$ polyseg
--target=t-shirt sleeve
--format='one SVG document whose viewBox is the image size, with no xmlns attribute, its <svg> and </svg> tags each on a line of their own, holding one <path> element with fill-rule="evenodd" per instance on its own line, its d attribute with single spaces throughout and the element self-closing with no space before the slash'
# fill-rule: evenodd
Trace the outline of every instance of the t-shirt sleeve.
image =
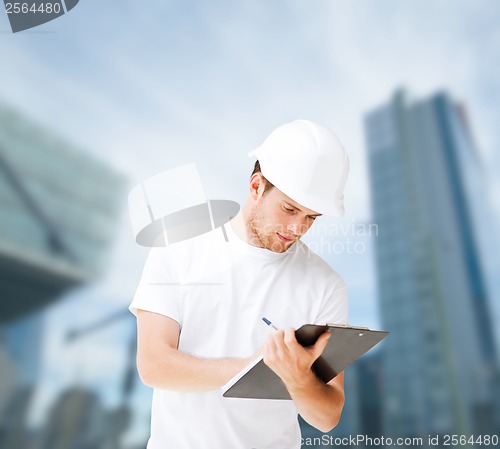
<svg viewBox="0 0 500 449">
<path fill-rule="evenodd" d="M 337 273 L 333 273 L 325 294 L 325 296 L 316 319 L 316 324 L 348 324 L 348 290 L 346 285 L 342 278 Z"/>
<path fill-rule="evenodd" d="M 141 279 L 129 309 L 135 316 L 137 313 L 137 309 L 140 309 L 160 314 L 173 319 L 180 324 L 180 290 L 177 273 L 171 259 L 165 248 L 152 248 L 149 254 L 144 267 Z"/>
</svg>

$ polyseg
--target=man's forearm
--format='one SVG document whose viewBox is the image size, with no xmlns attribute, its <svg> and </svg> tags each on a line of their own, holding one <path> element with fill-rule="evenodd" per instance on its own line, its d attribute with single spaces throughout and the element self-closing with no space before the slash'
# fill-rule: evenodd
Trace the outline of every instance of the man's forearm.
<svg viewBox="0 0 500 449">
<path fill-rule="evenodd" d="M 205 391 L 214 390 L 221 387 L 253 360 L 253 358 L 245 358 L 209 359 L 192 356 L 169 347 L 165 347 L 160 354 L 146 354 L 138 357 L 138 368 L 141 379 L 146 385 L 161 389 L 181 391 Z"/>
<path fill-rule="evenodd" d="M 296 341 L 294 329 L 288 328 L 274 333 L 269 337 L 264 348 L 264 361 L 283 381 L 296 405 L 301 416 L 310 424 L 323 432 L 327 432 L 337 425 L 340 418 L 344 402 L 343 381 L 343 373 L 341 373 L 326 385 L 316 377 L 311 368 L 314 362 L 324 350 L 331 335 L 327 332 L 321 335 L 313 346 L 304 348 Z"/>
<path fill-rule="evenodd" d="M 325 384 L 316 377 L 312 371 L 305 376 L 300 384 L 291 385 L 287 385 L 288 390 L 297 407 L 299 413 L 305 421 L 322 432 L 327 432 L 334 428 L 338 423 L 340 419 L 344 402 L 344 394 L 341 382 L 343 383 L 343 373 L 340 374 L 338 379 L 330 384 Z"/>
</svg>

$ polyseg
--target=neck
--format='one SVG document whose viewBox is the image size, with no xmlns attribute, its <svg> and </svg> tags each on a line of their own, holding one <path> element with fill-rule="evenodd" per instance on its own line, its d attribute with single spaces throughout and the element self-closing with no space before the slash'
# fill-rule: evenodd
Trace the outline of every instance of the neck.
<svg viewBox="0 0 500 449">
<path fill-rule="evenodd" d="M 247 201 L 238 213 L 230 222 L 232 229 L 237 236 L 242 240 L 249 244 L 254 246 L 261 247 L 262 245 L 258 242 L 254 236 L 250 235 L 248 228 L 249 217 L 251 216 L 251 207 L 248 201 Z"/>
</svg>

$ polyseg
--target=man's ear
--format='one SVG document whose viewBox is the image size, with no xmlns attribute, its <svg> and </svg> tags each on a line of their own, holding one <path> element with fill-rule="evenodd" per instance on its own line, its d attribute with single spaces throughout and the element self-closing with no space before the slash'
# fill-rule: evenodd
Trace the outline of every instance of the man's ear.
<svg viewBox="0 0 500 449">
<path fill-rule="evenodd" d="M 250 185 L 249 183 L 250 191 L 250 197 L 255 201 L 259 199 L 263 194 L 265 187 L 265 182 L 263 177 L 261 173 L 254 173 L 250 179 Z"/>
</svg>

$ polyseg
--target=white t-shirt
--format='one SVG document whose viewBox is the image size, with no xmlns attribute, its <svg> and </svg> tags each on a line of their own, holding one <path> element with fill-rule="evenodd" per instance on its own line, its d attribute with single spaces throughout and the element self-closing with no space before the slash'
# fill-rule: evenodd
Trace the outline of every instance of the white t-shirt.
<svg viewBox="0 0 500 449">
<path fill-rule="evenodd" d="M 241 240 L 227 223 L 225 227 L 229 242 L 225 240 L 221 229 L 163 248 L 153 248 L 150 253 L 139 285 L 130 309 L 135 315 L 137 308 L 161 314 L 176 320 L 180 325 L 179 350 L 194 356 L 209 358 L 250 357 L 266 342 L 270 330 L 261 317 L 269 318 L 278 328 L 297 327 L 307 323 L 347 323 L 347 289 L 340 276 L 302 242 L 297 242 L 282 254 L 252 246 Z M 287 400 L 271 400 L 224 398 L 221 390 L 206 392 L 180 392 L 154 389 L 152 409 L 151 437 L 147 449 L 268 449 L 300 449 L 300 431 L 294 402 Z"/>
</svg>

